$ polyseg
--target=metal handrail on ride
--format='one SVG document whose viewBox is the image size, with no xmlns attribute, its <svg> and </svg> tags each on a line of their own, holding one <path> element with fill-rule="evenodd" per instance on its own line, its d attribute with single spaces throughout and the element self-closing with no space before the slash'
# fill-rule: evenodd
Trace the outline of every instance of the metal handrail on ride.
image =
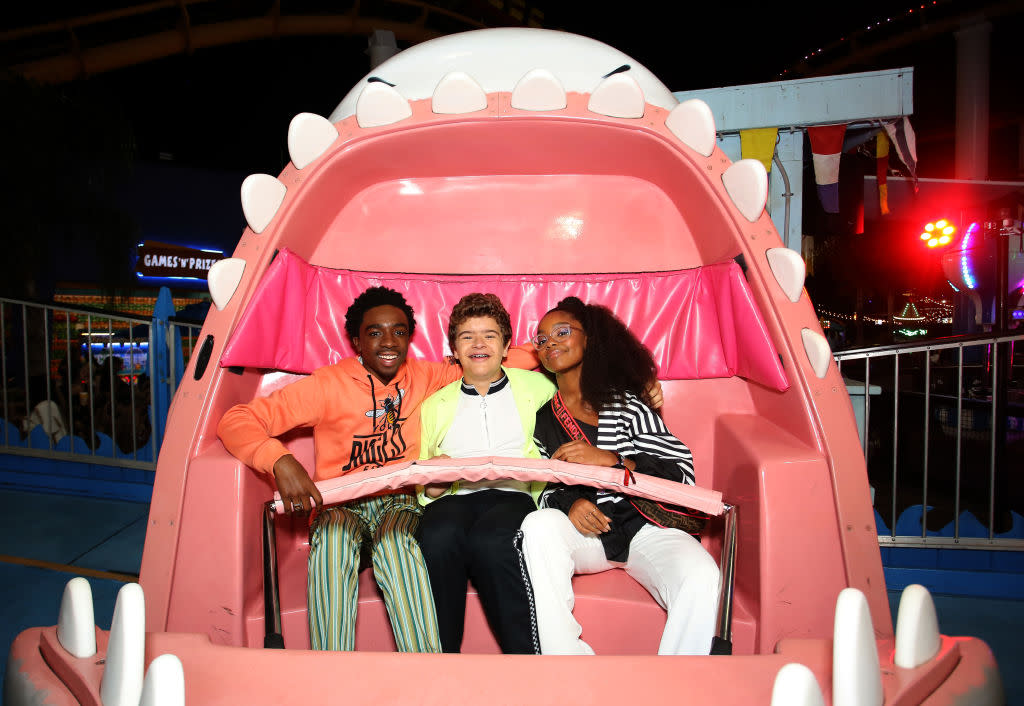
<svg viewBox="0 0 1024 706">
<path fill-rule="evenodd" d="M 723 541 L 720 564 L 721 578 L 716 626 L 716 633 L 711 650 L 712 655 L 732 654 L 732 624 L 736 550 L 737 542 L 737 510 L 735 506 L 727 504 L 723 513 L 724 523 Z"/>
<path fill-rule="evenodd" d="M 265 631 L 264 648 L 284 649 L 277 568 L 276 540 L 274 526 L 274 501 L 269 501 L 264 505 L 263 518 L 263 569 L 264 585 Z"/>
</svg>

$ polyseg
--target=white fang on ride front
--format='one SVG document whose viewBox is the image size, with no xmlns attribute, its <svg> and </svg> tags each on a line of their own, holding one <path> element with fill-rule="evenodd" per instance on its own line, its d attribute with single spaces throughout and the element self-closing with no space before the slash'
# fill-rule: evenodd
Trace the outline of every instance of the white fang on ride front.
<svg viewBox="0 0 1024 706">
<path fill-rule="evenodd" d="M 803 290 L 806 274 L 805 264 L 801 256 L 791 249 L 784 247 L 768 249 L 766 255 L 769 265 L 779 285 L 789 300 L 795 304 L 799 300 Z"/>
<path fill-rule="evenodd" d="M 285 185 L 276 178 L 267 174 L 252 174 L 243 181 L 241 188 L 241 200 L 243 213 L 251 230 L 258 234 L 262 233 L 276 214 L 287 192 Z"/>
<path fill-rule="evenodd" d="M 68 582 L 63 593 L 57 624 L 57 637 L 62 647 L 76 658 L 91 658 L 96 652 L 96 629 L 93 599 L 90 585 L 84 577 L 75 577 Z"/>
<path fill-rule="evenodd" d="M 598 86 L 593 90 L 588 103 L 588 110 L 611 117 L 634 119 L 643 117 L 645 110 L 645 101 L 643 93 L 637 81 L 626 73 L 616 73 L 604 78 Z"/>
<path fill-rule="evenodd" d="M 924 586 L 913 584 L 907 586 L 902 593 L 898 611 L 895 639 L 895 654 L 894 661 L 897 666 L 909 669 L 915 668 L 931 660 L 940 651 L 942 639 L 939 630 L 935 607 L 929 591 Z"/>
<path fill-rule="evenodd" d="M 314 161 L 329 148 L 338 137 L 337 130 L 332 123 L 322 116 L 310 113 L 300 113 L 293 118 L 289 126 L 287 140 L 289 155 L 294 166 L 298 169 L 303 169 Z"/>
<path fill-rule="evenodd" d="M 768 183 L 767 174 L 763 165 L 758 159 L 741 159 L 730 166 L 722 176 L 723 183 L 737 210 L 751 223 L 756 222 L 764 210 L 768 194 Z"/>
<path fill-rule="evenodd" d="M 139 706 L 185 706 L 185 689 L 183 665 L 178 657 L 172 654 L 162 654 L 154 659 L 147 670 L 144 682 L 142 695 Z"/>
<path fill-rule="evenodd" d="M 678 104 L 673 108 L 665 122 L 666 127 L 682 142 L 695 151 L 705 157 L 710 157 L 714 150 L 717 137 L 714 119 L 711 109 L 704 101 L 697 99 L 691 99 Z"/>
<path fill-rule="evenodd" d="M 512 92 L 511 105 L 514 109 L 532 111 L 548 111 L 561 110 L 567 107 L 566 92 L 560 81 L 549 71 L 545 69 L 535 69 L 526 73 L 516 84 Z"/>
<path fill-rule="evenodd" d="M 807 358 L 815 375 L 820 379 L 825 377 L 832 359 L 831 350 L 826 338 L 819 332 L 804 327 L 801 331 L 801 336 Z"/>
<path fill-rule="evenodd" d="M 214 304 L 218 311 L 223 310 L 231 300 L 240 282 L 246 266 L 246 260 L 239 258 L 226 258 L 215 263 L 211 266 L 207 276 L 208 286 Z"/>
<path fill-rule="evenodd" d="M 355 112 L 358 124 L 362 128 L 378 127 L 399 122 L 412 116 L 412 109 L 409 101 L 390 85 L 382 82 L 370 82 L 360 92 Z"/>
<path fill-rule="evenodd" d="M 841 590 L 836 603 L 833 642 L 833 659 L 832 706 L 882 706 L 884 698 L 876 641 L 867 601 L 863 593 L 854 587 Z"/>
<path fill-rule="evenodd" d="M 819 685 L 812 671 L 804 665 L 797 663 L 789 663 L 782 667 L 778 672 L 773 686 L 771 706 L 824 706 L 824 699 Z"/>
<path fill-rule="evenodd" d="M 128 583 L 119 590 L 115 604 L 100 691 L 102 703 L 106 706 L 136 706 L 142 696 L 144 673 L 145 621 L 144 593 L 141 586 L 136 583 Z"/>
<path fill-rule="evenodd" d="M 462 114 L 476 112 L 487 108 L 487 96 L 478 83 L 466 73 L 461 71 L 455 71 L 447 74 L 440 80 L 432 96 L 432 112 L 439 114 Z"/>
</svg>

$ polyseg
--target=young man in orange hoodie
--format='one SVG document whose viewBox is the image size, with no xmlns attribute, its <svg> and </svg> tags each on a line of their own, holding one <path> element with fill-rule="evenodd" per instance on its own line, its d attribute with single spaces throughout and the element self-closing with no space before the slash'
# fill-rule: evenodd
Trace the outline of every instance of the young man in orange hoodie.
<svg viewBox="0 0 1024 706">
<path fill-rule="evenodd" d="M 462 376 L 462 368 L 452 362 L 424 362 L 405 359 L 415 326 L 412 309 L 398 291 L 374 286 L 357 297 L 346 313 L 346 333 L 359 356 L 326 366 L 264 398 L 231 408 L 220 421 L 218 433 L 228 451 L 256 470 L 273 474 L 285 508 L 298 514 L 322 505 L 321 495 L 312 481 L 419 457 L 420 405 L 428 396 Z M 308 608 L 311 642 L 313 649 L 353 650 L 357 600 L 357 576 L 363 537 L 370 537 L 375 579 L 381 587 L 399 651 L 441 652 L 430 583 L 420 548 L 414 537 L 422 513 L 414 495 L 401 490 L 359 499 L 323 510 L 316 517 L 311 532 L 308 587 Z M 314 479 L 275 437 L 301 426 L 313 426 L 316 464 Z M 532 368 L 536 358 L 520 351 L 519 365 Z"/>
</svg>

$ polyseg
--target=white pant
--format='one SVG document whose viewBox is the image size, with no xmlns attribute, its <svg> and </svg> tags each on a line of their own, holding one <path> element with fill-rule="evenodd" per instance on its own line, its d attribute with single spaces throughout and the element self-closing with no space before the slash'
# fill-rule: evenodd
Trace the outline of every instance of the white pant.
<svg viewBox="0 0 1024 706">
<path fill-rule="evenodd" d="M 708 655 L 714 637 L 721 574 L 713 558 L 694 537 L 680 530 L 661 528 L 648 523 L 632 538 L 627 562 L 608 561 L 599 538 L 578 533 L 566 514 L 556 509 L 541 509 L 528 515 L 523 524 L 525 559 L 533 587 L 542 654 L 594 654 L 593 649 L 581 639 L 582 628 L 573 616 L 574 598 L 571 579 L 574 573 L 590 574 L 620 567 L 647 589 L 668 614 L 658 654 L 691 655 Z"/>
</svg>

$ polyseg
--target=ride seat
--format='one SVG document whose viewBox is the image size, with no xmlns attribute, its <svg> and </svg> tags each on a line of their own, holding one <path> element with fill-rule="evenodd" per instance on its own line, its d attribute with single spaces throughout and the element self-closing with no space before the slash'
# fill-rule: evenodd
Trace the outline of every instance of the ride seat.
<svg viewBox="0 0 1024 706">
<path fill-rule="evenodd" d="M 784 390 L 789 384 L 747 283 L 736 263 L 726 262 L 678 272 L 559 276 L 411 276 L 336 270 L 312 265 L 283 250 L 267 272 L 221 357 L 220 365 L 243 370 L 244 386 L 261 396 L 290 381 L 279 370 L 307 372 L 349 353 L 346 341 L 334 337 L 338 327 L 325 325 L 315 318 L 338 308 L 366 286 L 366 279 L 401 290 L 418 311 L 446 312 L 465 291 L 495 291 L 517 316 L 548 306 L 567 294 L 576 294 L 619 311 L 654 354 L 665 379 L 665 422 L 693 450 L 700 486 L 722 490 L 725 470 L 714 462 L 715 421 L 725 412 L 755 414 L 751 388 Z M 620 570 L 576 578 L 576 611 L 588 641 L 598 653 L 655 653 L 666 614 L 640 585 Z M 278 517 L 275 523 L 284 639 L 286 647 L 305 648 L 309 643 L 306 613 L 306 566 L 308 555 L 308 524 L 293 517 Z M 368 569 L 360 577 L 360 603 L 356 631 L 356 649 L 395 649 L 383 602 Z M 464 648 L 468 652 L 498 652 L 498 647 L 487 625 L 475 593 L 470 585 Z M 415 355 L 436 360 L 443 354 L 438 325 L 418 328 Z M 298 429 L 282 440 L 307 469 L 314 469 L 311 431 Z M 714 523 L 703 541 L 715 557 L 721 547 L 720 527 Z M 266 347 L 267 341 L 304 340 L 304 347 Z M 514 324 L 522 339 L 528 326 L 526 320 Z M 294 309 L 293 315 L 282 316 L 281 301 Z M 254 647 L 263 638 L 249 634 L 247 642 Z M 637 287 L 655 294 L 636 299 Z M 280 327 L 297 326 L 297 331 L 284 332 Z M 746 642 L 752 649 L 753 627 Z M 744 613 L 739 605 L 733 620 Z"/>
</svg>

